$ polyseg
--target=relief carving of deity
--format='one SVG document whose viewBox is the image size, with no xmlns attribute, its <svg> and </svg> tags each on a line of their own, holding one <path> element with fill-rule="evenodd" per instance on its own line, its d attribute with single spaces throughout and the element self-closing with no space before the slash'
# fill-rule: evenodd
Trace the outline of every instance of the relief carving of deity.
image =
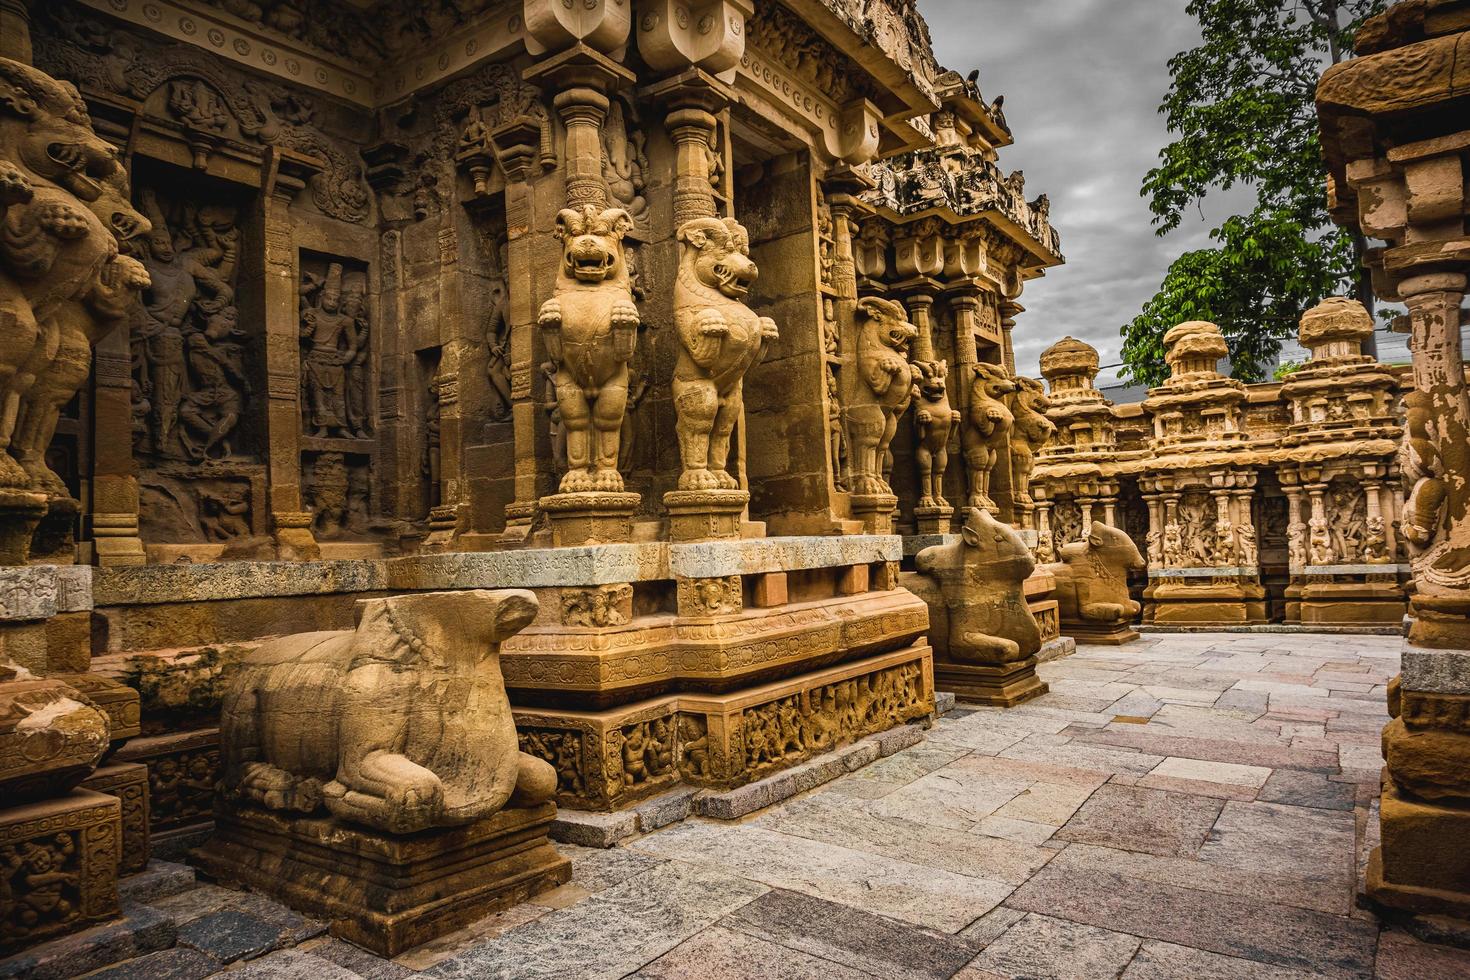
<svg viewBox="0 0 1470 980">
<path fill-rule="evenodd" d="M 304 271 L 301 289 L 300 335 L 303 342 L 303 410 L 309 434 L 319 437 L 368 438 L 371 434 L 368 417 L 369 323 L 366 307 L 367 276 L 359 271 L 344 271 L 342 264 L 332 262 L 323 278 Z"/>
</svg>

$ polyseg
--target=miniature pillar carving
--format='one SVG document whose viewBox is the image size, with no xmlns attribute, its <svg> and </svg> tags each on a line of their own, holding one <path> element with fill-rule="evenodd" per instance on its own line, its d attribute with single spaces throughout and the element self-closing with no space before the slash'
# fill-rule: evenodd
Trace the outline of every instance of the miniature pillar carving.
<svg viewBox="0 0 1470 980">
<path fill-rule="evenodd" d="M 591 87 L 577 86 L 558 93 L 552 101 L 566 129 L 566 154 L 565 165 L 567 204 L 570 208 L 592 205 L 601 208 L 606 206 L 606 188 L 603 180 L 601 130 L 610 104 L 606 94 Z"/>
<path fill-rule="evenodd" d="M 676 148 L 676 166 L 674 192 L 674 224 L 676 229 L 692 219 L 716 216 L 713 188 L 710 180 L 711 146 L 717 120 L 713 113 L 697 107 L 680 107 L 670 112 L 666 119 L 666 125 Z"/>
</svg>

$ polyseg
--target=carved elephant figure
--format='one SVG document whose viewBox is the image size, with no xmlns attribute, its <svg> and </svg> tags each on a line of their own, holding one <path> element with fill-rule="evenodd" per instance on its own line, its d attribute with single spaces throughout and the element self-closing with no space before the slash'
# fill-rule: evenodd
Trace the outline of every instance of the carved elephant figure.
<svg viewBox="0 0 1470 980">
<path fill-rule="evenodd" d="M 297 634 L 263 644 L 241 664 L 222 700 L 223 795 L 270 809 L 312 813 L 323 807 L 335 817 L 399 834 L 468 823 L 493 815 L 508 804 L 528 805 L 550 799 L 557 785 L 554 768 L 520 750 L 499 664 L 499 644 L 534 619 L 538 606 L 534 594 L 524 590 L 476 591 L 408 595 L 360 601 L 357 629 Z"/>
<path fill-rule="evenodd" d="M 622 426 L 628 398 L 629 364 L 633 357 L 640 317 L 633 297 L 622 239 L 633 223 L 626 211 L 585 205 L 579 209 L 563 209 L 557 216 L 556 232 L 563 245 L 563 258 L 553 296 L 540 307 L 538 321 L 556 369 L 554 379 L 559 415 L 566 444 L 567 470 L 560 482 L 561 492 L 622 491 L 625 483 L 617 468 Z"/>
<path fill-rule="evenodd" d="M 1024 582 L 1036 567 L 1029 548 L 1015 530 L 979 508 L 969 508 L 958 540 L 922 549 L 915 558 L 916 573 L 904 573 L 900 582 L 930 605 L 931 637 L 937 660 L 952 663 L 991 665 L 1015 663 L 1036 655 L 1041 645 L 1041 631 L 1025 599 Z"/>
<path fill-rule="evenodd" d="M 678 485 L 680 490 L 738 489 L 738 480 L 727 471 L 733 428 L 743 415 L 743 377 L 761 359 L 768 344 L 778 339 L 777 326 L 771 318 L 757 315 L 744 302 L 759 272 L 750 256 L 747 230 L 732 218 L 701 217 L 687 221 L 679 227 L 680 259 L 674 294 L 674 317 L 681 344 L 671 384 L 682 467 Z"/>
<path fill-rule="evenodd" d="M 1069 623 L 1091 623 L 1112 625 L 1130 622 L 1141 610 L 1140 604 L 1129 596 L 1127 576 L 1130 571 L 1142 571 L 1145 567 L 1144 559 L 1134 541 L 1123 530 L 1093 521 L 1087 537 L 1061 547 L 1058 562 L 1042 566 L 1055 577 L 1059 616 L 1064 626 Z"/>
</svg>

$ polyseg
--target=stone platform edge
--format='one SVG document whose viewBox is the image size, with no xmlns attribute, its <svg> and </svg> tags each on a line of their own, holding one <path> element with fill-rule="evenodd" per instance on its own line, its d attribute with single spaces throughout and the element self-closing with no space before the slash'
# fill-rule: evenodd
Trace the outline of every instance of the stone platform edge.
<svg viewBox="0 0 1470 980">
<path fill-rule="evenodd" d="M 559 842 L 595 848 L 610 848 L 624 841 L 695 816 L 731 821 L 785 800 L 923 741 L 930 722 L 923 719 L 869 736 L 798 765 L 728 791 L 716 791 L 684 786 L 648 799 L 625 810 L 604 813 L 560 808 L 549 832 L 552 839 Z M 954 706 L 954 698 L 936 693 L 936 713 L 941 715 Z"/>
<path fill-rule="evenodd" d="M 460 552 L 375 559 L 340 559 L 316 561 L 251 561 L 101 568 L 81 566 L 40 566 L 0 570 L 0 619 L 41 618 L 45 615 L 6 615 L 5 596 L 28 596 L 34 588 L 30 578 L 45 578 L 49 569 L 53 578 L 84 574 L 91 587 L 84 608 L 366 592 L 515 588 L 579 587 L 680 578 L 710 578 L 900 561 L 903 541 L 896 535 L 846 535 L 842 536 L 792 536 L 686 543 L 649 542 L 482 552 Z"/>
</svg>

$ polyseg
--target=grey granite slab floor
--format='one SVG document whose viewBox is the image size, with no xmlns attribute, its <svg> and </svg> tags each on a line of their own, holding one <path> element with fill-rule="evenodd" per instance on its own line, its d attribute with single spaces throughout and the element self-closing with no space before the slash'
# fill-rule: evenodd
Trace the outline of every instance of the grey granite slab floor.
<svg viewBox="0 0 1470 980">
<path fill-rule="evenodd" d="M 387 962 L 320 933 L 320 925 L 261 899 L 206 886 L 150 901 L 147 910 L 173 920 L 178 946 L 106 968 L 107 980 L 207 977 L 406 980 L 685 978 L 967 978 L 1147 978 L 1470 977 L 1470 951 L 1427 945 L 1354 906 L 1356 866 L 1373 825 L 1385 685 L 1398 668 L 1398 638 L 1354 635 L 1156 634 L 1117 648 L 1090 647 L 1041 667 L 1052 693 L 1010 711 L 961 705 L 938 721 L 923 743 L 734 823 L 693 818 L 602 852 L 563 845 L 575 865 L 567 886 Z M 35 976 L 69 976 L 54 956 Z"/>
</svg>

